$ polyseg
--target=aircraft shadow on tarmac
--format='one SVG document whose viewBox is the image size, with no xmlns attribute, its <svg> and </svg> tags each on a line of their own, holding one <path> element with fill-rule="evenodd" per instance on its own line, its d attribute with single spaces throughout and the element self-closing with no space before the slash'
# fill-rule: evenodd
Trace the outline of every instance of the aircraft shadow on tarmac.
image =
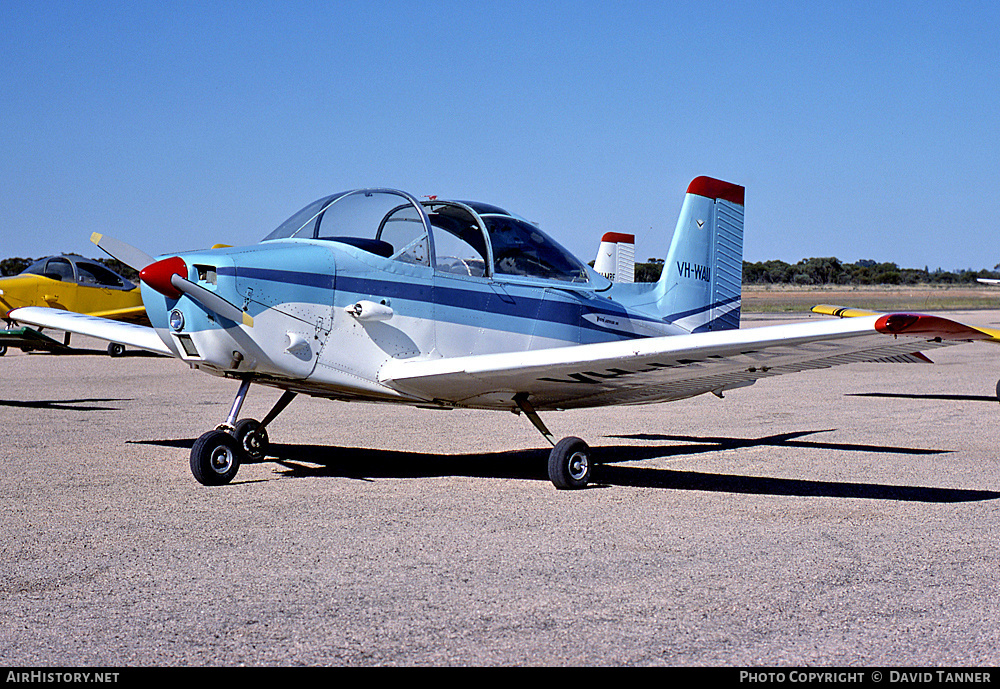
<svg viewBox="0 0 1000 689">
<path fill-rule="evenodd" d="M 868 393 L 850 393 L 845 396 L 867 397 L 876 398 L 887 398 L 952 401 L 961 401 L 990 402 L 996 404 L 998 401 L 998 397 L 993 395 L 967 395 L 943 394 L 890 393 L 882 392 L 870 392 Z"/>
<path fill-rule="evenodd" d="M 21 400 L 6 400 L 0 399 L 0 407 L 9 407 L 31 409 L 68 410 L 77 411 L 120 411 L 121 407 L 101 406 L 96 406 L 91 403 L 108 402 L 128 402 L 132 399 L 108 398 L 84 398 L 80 399 L 42 400 L 25 401 Z"/>
<path fill-rule="evenodd" d="M 809 497 L 833 497 L 940 503 L 982 501 L 1000 498 L 1000 492 L 989 491 L 864 483 L 819 481 L 719 474 L 650 467 L 615 466 L 620 463 L 714 452 L 722 450 L 766 446 L 920 455 L 943 454 L 952 451 L 944 450 L 808 441 L 798 439 L 824 430 L 796 432 L 758 438 L 739 438 L 641 434 L 618 437 L 651 441 L 668 441 L 681 444 L 657 445 L 616 445 L 591 447 L 596 464 L 590 488 L 620 486 L 733 493 Z M 367 480 L 382 478 L 427 478 L 449 476 L 522 479 L 548 481 L 546 470 L 548 449 L 515 450 L 503 452 L 447 455 L 401 451 L 318 445 L 272 444 L 267 462 L 276 463 L 284 468 L 278 472 L 288 478 L 334 477 Z M 128 441 L 135 443 L 190 448 L 195 440 L 172 440 Z"/>
</svg>

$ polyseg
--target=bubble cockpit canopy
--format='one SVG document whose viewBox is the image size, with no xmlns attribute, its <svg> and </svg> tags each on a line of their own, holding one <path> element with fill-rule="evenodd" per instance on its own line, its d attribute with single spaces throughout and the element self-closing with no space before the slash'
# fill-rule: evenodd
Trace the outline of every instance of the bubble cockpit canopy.
<svg viewBox="0 0 1000 689">
<path fill-rule="evenodd" d="M 547 279 L 587 284 L 594 275 L 583 263 L 532 223 L 499 207 L 482 203 L 432 199 L 422 202 L 403 192 L 385 189 L 370 189 L 338 193 L 315 201 L 290 217 L 261 241 L 296 238 L 340 242 L 379 256 L 409 263 L 433 266 L 437 271 L 473 277 L 500 275 Z"/>
</svg>

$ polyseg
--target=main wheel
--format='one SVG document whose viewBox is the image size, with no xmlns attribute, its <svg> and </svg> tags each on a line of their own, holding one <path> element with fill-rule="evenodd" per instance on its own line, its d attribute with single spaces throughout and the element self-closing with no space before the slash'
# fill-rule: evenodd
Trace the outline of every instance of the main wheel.
<svg viewBox="0 0 1000 689">
<path fill-rule="evenodd" d="M 258 462 L 263 460 L 269 448 L 269 440 L 266 428 L 260 426 L 259 422 L 253 419 L 242 419 L 235 424 L 233 435 L 248 461 Z"/>
<path fill-rule="evenodd" d="M 195 442 L 191 451 L 190 464 L 192 472 L 196 480 L 202 484 L 211 486 L 228 484 L 234 478 L 239 468 L 241 449 L 235 438 L 224 431 L 214 430 L 201 435 Z"/>
<path fill-rule="evenodd" d="M 583 440 L 575 437 L 567 437 L 559 441 L 550 452 L 548 463 L 548 476 L 557 489 L 578 489 L 583 488 L 588 484 L 591 473 L 590 448 Z"/>
<path fill-rule="evenodd" d="M 126 350 L 124 345 L 117 343 L 112 342 L 108 346 L 108 352 L 111 357 L 120 357 L 124 355 Z"/>
</svg>

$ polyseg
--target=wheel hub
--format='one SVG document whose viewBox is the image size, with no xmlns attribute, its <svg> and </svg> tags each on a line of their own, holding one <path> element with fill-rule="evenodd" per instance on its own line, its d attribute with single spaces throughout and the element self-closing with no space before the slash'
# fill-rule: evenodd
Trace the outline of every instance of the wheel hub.
<svg viewBox="0 0 1000 689">
<path fill-rule="evenodd" d="M 224 474 L 232 468 L 234 456 L 228 447 L 220 446 L 213 450 L 210 461 L 211 466 L 213 470 L 220 474 Z"/>
<path fill-rule="evenodd" d="M 582 452 L 576 452 L 569 458 L 568 467 L 570 476 L 575 480 L 580 480 L 587 474 L 589 467 L 589 463 L 587 455 Z"/>
</svg>

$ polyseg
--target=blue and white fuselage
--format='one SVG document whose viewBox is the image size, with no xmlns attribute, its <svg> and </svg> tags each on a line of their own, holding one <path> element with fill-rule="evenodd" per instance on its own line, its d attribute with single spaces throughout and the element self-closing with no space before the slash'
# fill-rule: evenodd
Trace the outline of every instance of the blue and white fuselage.
<svg viewBox="0 0 1000 689">
<path fill-rule="evenodd" d="M 721 255 L 742 268 L 742 198 L 728 200 L 691 185 L 687 194 L 661 280 L 655 283 L 610 283 L 559 245 L 536 226 L 500 208 L 479 203 L 432 200 L 422 202 L 403 192 L 383 189 L 361 190 L 320 199 L 293 216 L 256 246 L 180 253 L 186 278 L 252 316 L 252 326 L 229 320 L 186 294 L 164 294 L 153 279 L 142 283 L 144 303 L 154 328 L 171 352 L 200 369 L 329 398 L 414 402 L 413 397 L 380 382 L 380 372 L 388 362 L 514 352 L 739 327 L 739 275 L 729 292 L 719 269 Z M 513 407 L 509 395 L 473 406 Z"/>
</svg>

